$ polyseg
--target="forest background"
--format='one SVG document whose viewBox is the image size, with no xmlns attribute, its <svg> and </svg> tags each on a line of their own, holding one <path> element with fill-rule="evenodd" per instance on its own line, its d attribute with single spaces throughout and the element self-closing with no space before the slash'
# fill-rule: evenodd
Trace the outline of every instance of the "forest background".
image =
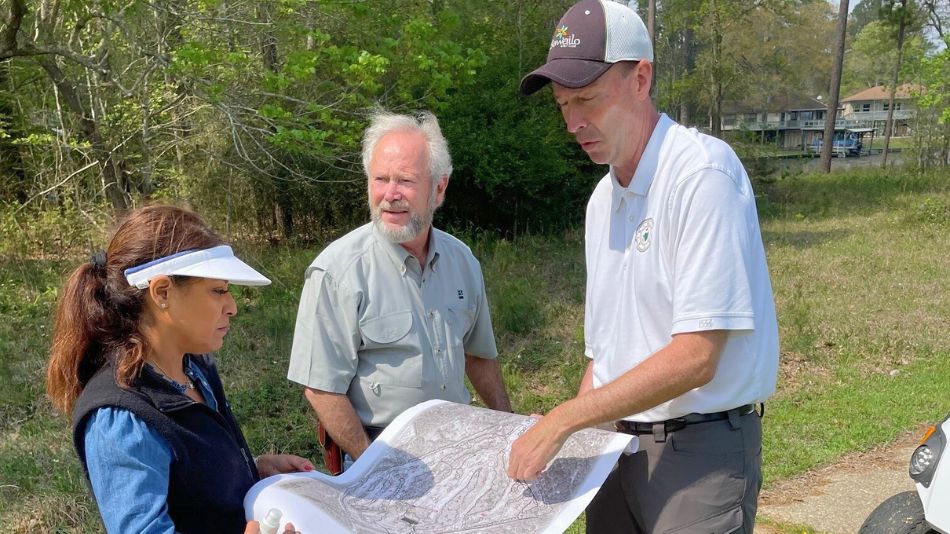
<svg viewBox="0 0 950 534">
<path fill-rule="evenodd" d="M 520 77 L 544 61 L 552 28 L 570 0 L 340 0 L 255 2 L 235 0 L 152 2 L 137 0 L 1 0 L 0 5 L 0 231 L 22 231 L 24 223 L 68 226 L 80 233 L 109 219 L 113 212 L 153 199 L 186 199 L 229 234 L 274 241 L 319 239 L 366 220 L 364 190 L 358 147 L 368 112 L 377 105 L 400 111 L 431 109 L 439 115 L 456 164 L 448 201 L 438 216 L 442 226 L 484 229 L 509 235 L 577 225 L 598 171 L 565 133 L 551 96 L 520 97 L 517 90 Z M 657 106 L 679 122 L 717 131 L 723 102 L 740 102 L 761 110 L 779 96 L 828 96 L 837 9 L 824 0 L 663 0 L 655 3 Z M 950 15 L 949 0 L 864 0 L 854 7 L 848 25 L 842 95 L 891 81 L 897 57 L 898 22 L 905 21 L 899 83 L 913 82 L 928 89 L 918 97 L 920 150 L 945 157 L 950 140 L 949 52 L 943 42 Z M 740 156 L 756 156 L 756 146 L 743 144 L 736 140 Z"/>
<path fill-rule="evenodd" d="M 43 380 L 51 313 L 65 274 L 104 244 L 115 215 L 149 201 L 189 202 L 275 283 L 266 289 L 236 289 L 241 314 L 220 356 L 226 387 L 253 449 L 301 453 L 319 462 L 312 417 L 299 390 L 284 378 L 303 269 L 325 244 L 368 219 L 358 143 L 368 115 L 376 105 L 405 112 L 428 108 L 439 115 L 456 167 L 435 224 L 462 236 L 483 263 L 506 383 L 519 413 L 542 412 L 574 394 L 583 367 L 583 255 L 579 228 L 587 197 L 604 169 L 592 164 L 567 133 L 549 91 L 524 99 L 516 91 L 521 76 L 543 62 L 554 25 L 571 0 L 350 0 L 210 1 L 0 0 L 0 385 L 0 524 L 12 531 L 88 532 L 100 526 L 68 438 L 68 423 L 44 399 Z M 853 8 L 846 27 L 842 96 L 878 84 L 917 83 L 913 136 L 899 141 L 901 167 L 819 175 L 767 171 L 777 149 L 740 130 L 727 137 L 752 174 L 776 298 L 782 339 L 781 388 L 768 409 L 764 458 L 767 485 L 858 450 L 867 450 L 950 410 L 942 384 L 950 380 L 950 256 L 950 175 L 946 166 L 950 135 L 949 0 L 863 0 Z M 656 105 L 675 119 L 714 134 L 725 103 L 739 102 L 761 110 L 779 96 L 828 96 L 838 9 L 824 0 L 656 0 Z M 648 21 L 649 3 L 638 6 Z"/>
</svg>

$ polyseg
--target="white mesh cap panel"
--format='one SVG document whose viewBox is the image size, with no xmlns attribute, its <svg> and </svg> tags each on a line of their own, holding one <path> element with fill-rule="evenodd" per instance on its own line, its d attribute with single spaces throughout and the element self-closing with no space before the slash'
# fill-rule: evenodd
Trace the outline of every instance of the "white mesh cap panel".
<svg viewBox="0 0 950 534">
<path fill-rule="evenodd" d="M 653 50 L 647 29 L 644 23 L 634 10 L 620 3 L 610 0 L 601 0 L 604 9 L 606 26 L 605 62 L 610 63 L 628 60 L 644 60 L 653 61 Z"/>
</svg>

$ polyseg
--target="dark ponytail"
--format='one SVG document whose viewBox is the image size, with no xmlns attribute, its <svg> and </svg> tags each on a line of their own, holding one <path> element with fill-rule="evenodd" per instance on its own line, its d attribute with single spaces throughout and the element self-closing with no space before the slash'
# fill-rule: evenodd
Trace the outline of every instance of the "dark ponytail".
<svg viewBox="0 0 950 534">
<path fill-rule="evenodd" d="M 191 210 L 172 206 L 150 206 L 130 211 L 117 227 L 106 252 L 94 254 L 91 259 L 74 270 L 65 284 L 56 309 L 50 358 L 47 370 L 47 392 L 54 406 L 68 415 L 88 380 L 109 360 L 113 363 L 118 384 L 128 387 L 140 373 L 148 353 L 148 345 L 139 328 L 147 289 L 138 289 L 129 285 L 124 275 L 126 269 L 185 250 L 207 248 L 223 244 L 223 240 L 213 232 L 201 218 Z"/>
</svg>

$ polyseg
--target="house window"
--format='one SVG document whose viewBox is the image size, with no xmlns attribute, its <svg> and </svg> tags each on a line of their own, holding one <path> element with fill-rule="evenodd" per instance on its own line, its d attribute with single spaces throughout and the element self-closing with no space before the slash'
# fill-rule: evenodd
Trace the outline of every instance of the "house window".
<svg viewBox="0 0 950 534">
<path fill-rule="evenodd" d="M 897 102 L 899 103 L 895 103 L 894 110 L 897 111 L 901 110 L 901 103 Z"/>
<path fill-rule="evenodd" d="M 871 107 L 870 103 L 866 103 L 862 105 L 861 111 L 864 112 L 869 112 Z"/>
<path fill-rule="evenodd" d="M 888 111 L 889 109 L 889 102 L 885 102 L 884 104 L 883 102 L 883 111 Z"/>
</svg>

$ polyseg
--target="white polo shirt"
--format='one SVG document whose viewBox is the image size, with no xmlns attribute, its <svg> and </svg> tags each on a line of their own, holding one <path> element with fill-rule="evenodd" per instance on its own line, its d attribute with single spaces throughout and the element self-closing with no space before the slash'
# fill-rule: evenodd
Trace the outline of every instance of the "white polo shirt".
<svg viewBox="0 0 950 534">
<path fill-rule="evenodd" d="M 774 303 L 751 185 L 743 166 L 731 148 L 720 140 L 686 128 L 662 114 L 628 188 L 620 187 L 611 170 L 598 184 L 587 205 L 585 232 L 587 275 L 585 314 L 585 354 L 593 360 L 593 386 L 598 387 L 611 382 L 669 344 L 674 334 L 710 330 L 730 330 L 717 370 L 711 382 L 646 411 L 624 418 L 632 421 L 655 422 L 694 413 L 711 413 L 765 400 L 775 391 L 779 349 Z"/>
</svg>

